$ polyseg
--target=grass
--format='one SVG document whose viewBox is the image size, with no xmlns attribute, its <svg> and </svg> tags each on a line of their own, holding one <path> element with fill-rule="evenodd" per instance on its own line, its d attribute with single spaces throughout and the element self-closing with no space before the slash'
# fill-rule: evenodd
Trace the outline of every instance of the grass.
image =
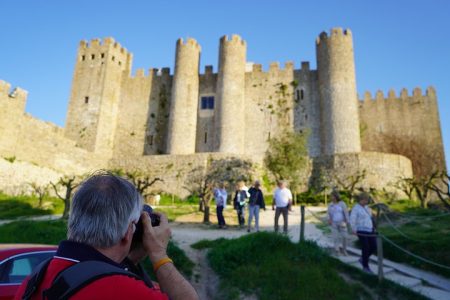
<svg viewBox="0 0 450 300">
<path fill-rule="evenodd" d="M 199 198 L 194 196 L 190 196 L 185 199 L 182 199 L 175 195 L 163 194 L 161 194 L 160 203 L 160 205 L 164 206 L 173 205 L 198 205 L 199 201 Z"/>
<path fill-rule="evenodd" d="M 175 206 L 158 206 L 155 210 L 155 211 L 164 213 L 167 217 L 170 222 L 174 222 L 176 218 L 183 215 L 190 214 L 197 212 L 198 212 L 198 205 L 177 205 Z"/>
<path fill-rule="evenodd" d="M 0 226 L 0 243 L 31 243 L 57 245 L 61 241 L 66 239 L 67 229 L 67 222 L 63 220 L 54 220 L 52 221 L 17 221 Z M 169 242 L 167 253 L 172 259 L 179 270 L 186 276 L 191 276 L 194 265 L 180 248 L 176 246 L 173 242 Z M 152 271 L 152 266 L 148 259 L 143 262 L 144 269 Z"/>
<path fill-rule="evenodd" d="M 25 217 L 34 216 L 55 214 L 62 213 L 63 209 L 63 201 L 57 198 L 47 197 L 44 199 L 42 207 L 38 207 L 38 203 L 39 201 L 37 197 L 24 195 L 18 196 L 11 196 L 0 193 L 0 220 L 11 219 L 16 219 L 20 217 Z"/>
<path fill-rule="evenodd" d="M 252 295 L 259 299 L 378 299 L 378 295 L 384 295 L 388 298 L 415 299 L 424 299 L 423 297 L 388 281 L 379 285 L 375 276 L 366 275 L 356 269 L 349 269 L 339 261 L 331 257 L 313 242 L 308 241 L 300 244 L 294 244 L 286 237 L 272 233 L 262 232 L 244 236 L 240 238 L 231 240 L 221 239 L 214 241 L 200 241 L 192 246 L 197 249 L 211 248 L 208 253 L 208 258 L 212 267 L 221 279 L 219 299 L 238 299 L 241 294 Z M 366 276 L 370 277 L 370 285 L 367 280 Z"/>
<path fill-rule="evenodd" d="M 401 234 L 396 230 L 383 218 L 378 231 L 397 244 L 413 253 L 443 265 L 450 266 L 450 235 L 450 214 L 446 214 L 441 211 L 432 209 L 408 208 L 402 207 L 400 214 L 390 214 L 390 219 L 394 224 L 406 237 Z M 384 254 L 388 259 L 409 264 L 420 269 L 431 271 L 450 278 L 450 271 L 421 261 L 404 253 L 385 241 L 383 244 Z"/>
</svg>

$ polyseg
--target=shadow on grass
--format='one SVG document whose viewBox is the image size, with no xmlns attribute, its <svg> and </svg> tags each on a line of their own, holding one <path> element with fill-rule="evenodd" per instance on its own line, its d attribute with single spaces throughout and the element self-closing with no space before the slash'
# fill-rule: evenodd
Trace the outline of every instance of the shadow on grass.
<svg viewBox="0 0 450 300">
<path fill-rule="evenodd" d="M 44 215 L 52 214 L 52 210 L 34 207 L 29 203 L 18 200 L 11 199 L 9 200 L 4 200 L 0 201 L 0 219 L 15 219 L 21 217 L 33 216 Z"/>
</svg>

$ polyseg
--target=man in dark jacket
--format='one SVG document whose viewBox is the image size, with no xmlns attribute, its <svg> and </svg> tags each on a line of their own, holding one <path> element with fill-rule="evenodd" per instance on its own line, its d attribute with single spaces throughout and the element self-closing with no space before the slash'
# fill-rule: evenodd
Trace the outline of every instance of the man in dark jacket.
<svg viewBox="0 0 450 300">
<path fill-rule="evenodd" d="M 263 194 L 260 188 L 260 186 L 261 186 L 259 181 L 255 181 L 254 185 L 249 190 L 250 197 L 249 200 L 249 209 L 248 228 L 247 232 L 251 232 L 251 226 L 253 218 L 254 216 L 255 218 L 255 229 L 258 233 L 259 229 L 259 212 L 260 208 L 265 210 L 265 203 Z"/>
</svg>

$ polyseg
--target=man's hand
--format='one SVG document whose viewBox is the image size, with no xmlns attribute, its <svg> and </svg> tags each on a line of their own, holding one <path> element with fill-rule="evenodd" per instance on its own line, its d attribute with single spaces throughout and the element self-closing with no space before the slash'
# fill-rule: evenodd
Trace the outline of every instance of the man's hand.
<svg viewBox="0 0 450 300">
<path fill-rule="evenodd" d="M 151 219 L 147 213 L 142 213 L 141 216 L 143 223 L 144 232 L 143 239 L 143 244 L 144 248 L 150 259 L 152 263 L 156 263 L 161 259 L 167 256 L 167 246 L 171 236 L 171 231 L 169 226 L 167 217 L 160 213 L 156 213 L 160 218 L 160 225 L 158 226 L 152 227 L 151 223 Z"/>
<path fill-rule="evenodd" d="M 275 208 L 273 204 L 272 206 L 272 210 L 275 210 Z"/>
</svg>

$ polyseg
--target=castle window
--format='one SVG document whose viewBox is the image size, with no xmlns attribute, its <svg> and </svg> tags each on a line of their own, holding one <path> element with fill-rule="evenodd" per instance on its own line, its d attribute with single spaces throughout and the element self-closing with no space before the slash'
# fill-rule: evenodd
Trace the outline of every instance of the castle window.
<svg viewBox="0 0 450 300">
<path fill-rule="evenodd" d="M 120 65 L 122 64 L 120 60 L 118 63 L 119 66 L 122 66 Z"/>
<path fill-rule="evenodd" d="M 115 61 L 115 56 L 112 56 L 112 61 Z"/>
<path fill-rule="evenodd" d="M 153 144 L 153 135 L 148 135 L 147 138 L 147 142 L 151 147 Z"/>
<path fill-rule="evenodd" d="M 101 53 L 101 57 L 102 59 L 106 56 L 105 55 L 104 53 Z"/>
<path fill-rule="evenodd" d="M 201 109 L 214 109 L 214 97 L 212 96 L 203 96 L 205 97 L 201 97 Z"/>
<path fill-rule="evenodd" d="M 91 56 L 92 61 L 93 60 L 95 59 L 95 55 L 93 53 Z"/>
<path fill-rule="evenodd" d="M 85 61 L 85 55 L 82 55 L 81 57 L 81 61 Z"/>
<path fill-rule="evenodd" d="M 87 96 L 85 96 L 84 100 L 85 104 L 88 104 L 89 102 L 89 97 Z"/>
<path fill-rule="evenodd" d="M 204 135 L 204 142 L 206 145 L 207 141 L 207 132 L 205 132 Z"/>
<path fill-rule="evenodd" d="M 300 90 L 296 90 L 296 100 L 303 100 L 304 98 L 304 90 L 302 89 Z"/>
</svg>

